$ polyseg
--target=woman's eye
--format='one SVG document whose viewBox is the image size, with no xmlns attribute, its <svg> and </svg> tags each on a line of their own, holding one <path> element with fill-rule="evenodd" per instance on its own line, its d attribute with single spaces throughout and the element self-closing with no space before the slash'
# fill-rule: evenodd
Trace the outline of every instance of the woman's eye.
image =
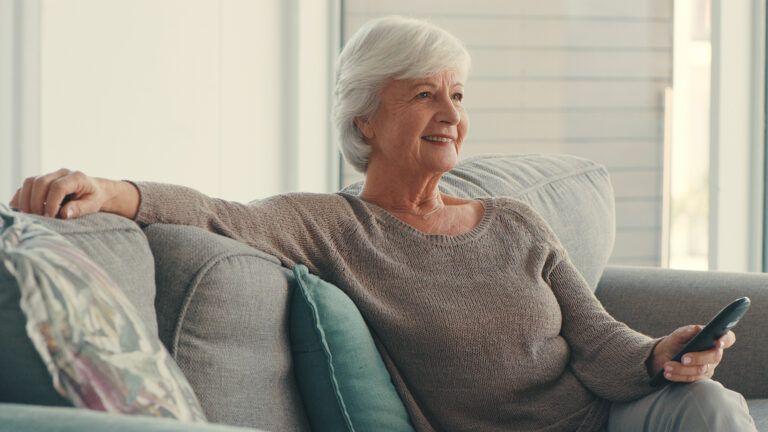
<svg viewBox="0 0 768 432">
<path fill-rule="evenodd" d="M 463 100 L 463 94 L 461 93 L 456 93 L 453 95 L 453 99 L 459 102 L 462 102 Z"/>
<path fill-rule="evenodd" d="M 425 91 L 426 92 L 422 92 L 417 95 L 417 98 L 426 98 L 430 97 L 431 94 L 430 93 Z"/>
</svg>

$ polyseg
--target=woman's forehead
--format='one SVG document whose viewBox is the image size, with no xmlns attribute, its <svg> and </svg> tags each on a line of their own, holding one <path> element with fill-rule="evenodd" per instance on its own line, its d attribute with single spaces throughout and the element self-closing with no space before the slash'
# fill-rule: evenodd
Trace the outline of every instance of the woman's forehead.
<svg viewBox="0 0 768 432">
<path fill-rule="evenodd" d="M 386 87 L 407 90 L 418 87 L 423 86 L 441 87 L 444 86 L 452 87 L 463 86 L 464 84 L 462 77 L 457 73 L 453 71 L 445 71 L 440 73 L 419 78 L 394 79 L 387 83 Z"/>
</svg>

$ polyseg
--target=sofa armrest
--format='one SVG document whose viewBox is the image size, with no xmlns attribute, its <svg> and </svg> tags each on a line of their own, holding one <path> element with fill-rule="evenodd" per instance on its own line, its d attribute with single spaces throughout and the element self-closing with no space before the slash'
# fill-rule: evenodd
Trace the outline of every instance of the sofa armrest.
<svg viewBox="0 0 768 432">
<path fill-rule="evenodd" d="M 705 324 L 722 308 L 736 298 L 747 296 L 753 301 L 750 309 L 736 328 L 737 342 L 726 354 L 714 377 L 727 387 L 739 392 L 747 398 L 768 398 L 768 376 L 762 369 L 762 364 L 768 357 L 768 274 L 677 270 L 647 267 L 608 266 L 598 285 L 596 294 L 608 311 L 617 319 L 624 322 L 634 329 L 655 337 L 666 335 L 678 327 L 689 324 Z"/>
<path fill-rule="evenodd" d="M 161 338 L 196 392 L 209 421 L 274 430 L 305 431 L 309 429 L 293 373 L 288 330 L 288 304 L 293 285 L 293 275 L 275 258 L 234 240 L 191 226 L 153 224 L 144 229 L 155 259 L 157 294 L 155 301 Z"/>
<path fill-rule="evenodd" d="M 121 415 L 83 409 L 0 403 L 0 431 L 70 432 L 93 431 L 128 432 L 259 432 L 259 430 L 228 426 L 209 423 L 195 423 L 181 422 L 174 419 L 144 416 L 135 416 Z"/>
</svg>

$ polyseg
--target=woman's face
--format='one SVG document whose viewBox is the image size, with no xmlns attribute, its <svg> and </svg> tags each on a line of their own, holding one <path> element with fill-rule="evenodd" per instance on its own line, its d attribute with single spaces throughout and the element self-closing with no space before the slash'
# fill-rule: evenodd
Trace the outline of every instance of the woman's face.
<svg viewBox="0 0 768 432">
<path fill-rule="evenodd" d="M 421 173 L 443 173 L 453 168 L 457 161 L 460 147 L 468 128 L 468 117 L 462 105 L 464 88 L 456 73 L 451 71 L 444 72 L 421 79 L 392 80 L 385 85 L 380 94 L 380 104 L 375 114 L 366 120 L 356 118 L 356 123 L 372 147 L 368 165 L 385 163 L 396 170 Z"/>
</svg>

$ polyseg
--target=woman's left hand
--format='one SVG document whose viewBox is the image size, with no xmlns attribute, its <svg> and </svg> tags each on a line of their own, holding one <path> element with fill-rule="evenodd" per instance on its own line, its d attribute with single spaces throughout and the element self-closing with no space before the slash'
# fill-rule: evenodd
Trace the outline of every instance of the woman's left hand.
<svg viewBox="0 0 768 432">
<path fill-rule="evenodd" d="M 681 327 L 662 339 L 655 347 L 653 355 L 649 360 L 649 372 L 651 377 L 655 376 L 658 371 L 664 369 L 664 375 L 667 380 L 674 382 L 691 382 L 708 379 L 712 377 L 723 356 L 723 351 L 733 346 L 736 340 L 735 334 L 730 331 L 717 340 L 714 347 L 706 351 L 688 353 L 684 355 L 681 363 L 671 360 L 686 344 L 691 339 L 704 328 L 700 325 L 691 325 Z"/>
</svg>

